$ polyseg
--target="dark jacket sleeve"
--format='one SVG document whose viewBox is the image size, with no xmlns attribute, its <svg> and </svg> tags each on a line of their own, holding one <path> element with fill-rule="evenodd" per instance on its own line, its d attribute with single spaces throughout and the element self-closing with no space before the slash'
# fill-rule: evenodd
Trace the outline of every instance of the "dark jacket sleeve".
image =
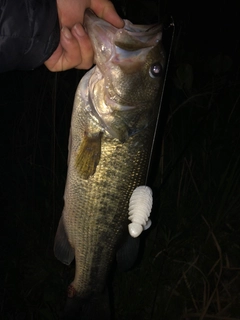
<svg viewBox="0 0 240 320">
<path fill-rule="evenodd" d="M 57 47 L 59 43 L 59 26 L 56 3 L 56 0 L 0 0 L 0 72 L 3 72 L 13 70 L 31 70 L 41 65 L 50 57 Z"/>
</svg>

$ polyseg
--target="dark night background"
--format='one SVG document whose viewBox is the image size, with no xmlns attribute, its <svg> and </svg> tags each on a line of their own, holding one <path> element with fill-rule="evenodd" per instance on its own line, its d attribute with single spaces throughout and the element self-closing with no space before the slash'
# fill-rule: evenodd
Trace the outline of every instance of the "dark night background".
<svg viewBox="0 0 240 320">
<path fill-rule="evenodd" d="M 126 273 L 115 271 L 112 277 L 112 287 L 114 300 L 115 320 L 132 319 L 148 320 L 205 319 L 240 319 L 240 209 L 240 139 L 240 95 L 239 58 L 240 54 L 239 33 L 240 2 L 221 0 L 217 2 L 161 0 L 152 1 L 116 0 L 115 4 L 121 16 L 135 23 L 154 23 L 166 16 L 173 16 L 175 24 L 175 34 L 162 108 L 161 120 L 155 153 L 162 155 L 153 163 L 151 185 L 154 191 L 155 204 L 152 216 L 153 226 L 142 237 L 143 242 L 140 258 L 134 269 Z M 53 240 L 63 205 L 63 196 L 66 173 L 68 136 L 72 106 L 76 87 L 84 72 L 75 70 L 54 74 L 43 66 L 33 71 L 12 72 L 0 74 L 1 110 L 0 136 L 1 152 L 1 232 L 0 236 L 1 264 L 1 282 L 0 319 L 58 319 L 65 300 L 66 288 L 73 277 L 74 268 L 61 265 L 53 256 Z M 167 47 L 171 38 L 166 30 L 165 42 Z"/>
</svg>

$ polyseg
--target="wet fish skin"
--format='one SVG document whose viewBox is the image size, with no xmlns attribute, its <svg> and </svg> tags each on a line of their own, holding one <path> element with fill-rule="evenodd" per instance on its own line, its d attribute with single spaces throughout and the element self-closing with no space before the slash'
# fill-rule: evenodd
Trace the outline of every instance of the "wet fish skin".
<svg viewBox="0 0 240 320">
<path fill-rule="evenodd" d="M 131 194 L 136 187 L 145 183 L 156 117 L 160 100 L 165 60 L 165 55 L 161 40 L 162 31 L 160 26 L 136 26 L 125 20 L 125 29 L 117 29 L 88 11 L 85 16 L 85 26 L 93 45 L 96 65 L 82 79 L 76 91 L 70 131 L 68 171 L 64 197 L 64 208 L 56 236 L 54 248 L 56 257 L 64 263 L 69 265 L 75 256 L 75 277 L 70 287 L 69 297 L 76 295 L 84 300 L 104 291 L 108 272 L 117 251 L 127 235 L 128 215 L 128 205 Z"/>
</svg>

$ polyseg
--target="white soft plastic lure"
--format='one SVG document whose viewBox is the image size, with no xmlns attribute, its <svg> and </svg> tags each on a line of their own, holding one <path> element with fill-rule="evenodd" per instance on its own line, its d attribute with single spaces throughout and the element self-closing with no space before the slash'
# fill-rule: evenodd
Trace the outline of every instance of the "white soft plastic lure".
<svg viewBox="0 0 240 320">
<path fill-rule="evenodd" d="M 147 186 L 140 186 L 135 189 L 134 190 L 130 199 L 129 204 L 129 218 L 127 218 L 133 222 L 128 225 L 128 229 L 131 236 L 135 238 L 139 236 L 142 232 L 143 230 L 147 230 L 151 225 L 151 221 L 149 218 L 152 207 L 153 200 L 152 195 L 152 189 Z"/>
</svg>

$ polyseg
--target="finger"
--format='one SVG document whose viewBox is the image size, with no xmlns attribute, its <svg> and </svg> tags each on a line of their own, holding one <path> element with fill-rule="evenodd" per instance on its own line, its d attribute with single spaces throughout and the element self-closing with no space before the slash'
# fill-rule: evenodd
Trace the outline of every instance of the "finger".
<svg viewBox="0 0 240 320">
<path fill-rule="evenodd" d="M 47 61 L 45 61 L 45 64 L 50 71 L 64 71 L 74 67 L 78 65 L 82 62 L 81 52 L 77 39 L 72 35 L 70 31 L 67 27 L 63 27 L 61 30 L 60 35 L 60 43 L 57 49 Z"/>
<path fill-rule="evenodd" d="M 80 50 L 81 57 L 81 61 L 77 66 L 76 64 L 75 68 L 80 69 L 88 69 L 92 66 L 93 62 L 93 50 L 91 42 L 88 36 L 83 27 L 80 23 L 78 23 L 72 28 L 72 32 L 73 36 L 77 39 Z"/>
<path fill-rule="evenodd" d="M 67 70 L 72 68 L 83 69 L 88 69 L 92 66 L 93 62 L 93 51 L 90 40 L 88 36 L 81 25 L 77 23 L 72 30 L 72 34 L 66 26 L 61 29 L 60 40 L 60 44 L 50 58 L 44 63 L 49 70 L 54 72 Z"/>
<path fill-rule="evenodd" d="M 81 26 L 74 29 L 73 35 L 67 27 L 63 27 L 61 30 L 60 39 L 60 44 L 57 49 L 49 59 L 45 63 L 46 67 L 51 71 L 64 71 L 73 68 L 83 69 L 87 69 L 91 67 L 93 62 L 93 52 L 89 38 Z"/>
<path fill-rule="evenodd" d="M 61 33 L 60 42 L 61 44 L 63 49 L 63 53 L 62 58 L 61 56 L 63 66 L 63 70 L 68 70 L 66 69 L 74 68 L 82 63 L 82 59 L 81 52 L 79 44 L 79 36 L 77 39 L 66 26 L 61 29 Z"/>
<path fill-rule="evenodd" d="M 116 11 L 112 2 L 107 0 L 103 1 L 93 0 L 90 8 L 101 18 L 107 21 L 118 28 L 123 28 L 124 26 L 124 22 L 119 16 Z"/>
</svg>

